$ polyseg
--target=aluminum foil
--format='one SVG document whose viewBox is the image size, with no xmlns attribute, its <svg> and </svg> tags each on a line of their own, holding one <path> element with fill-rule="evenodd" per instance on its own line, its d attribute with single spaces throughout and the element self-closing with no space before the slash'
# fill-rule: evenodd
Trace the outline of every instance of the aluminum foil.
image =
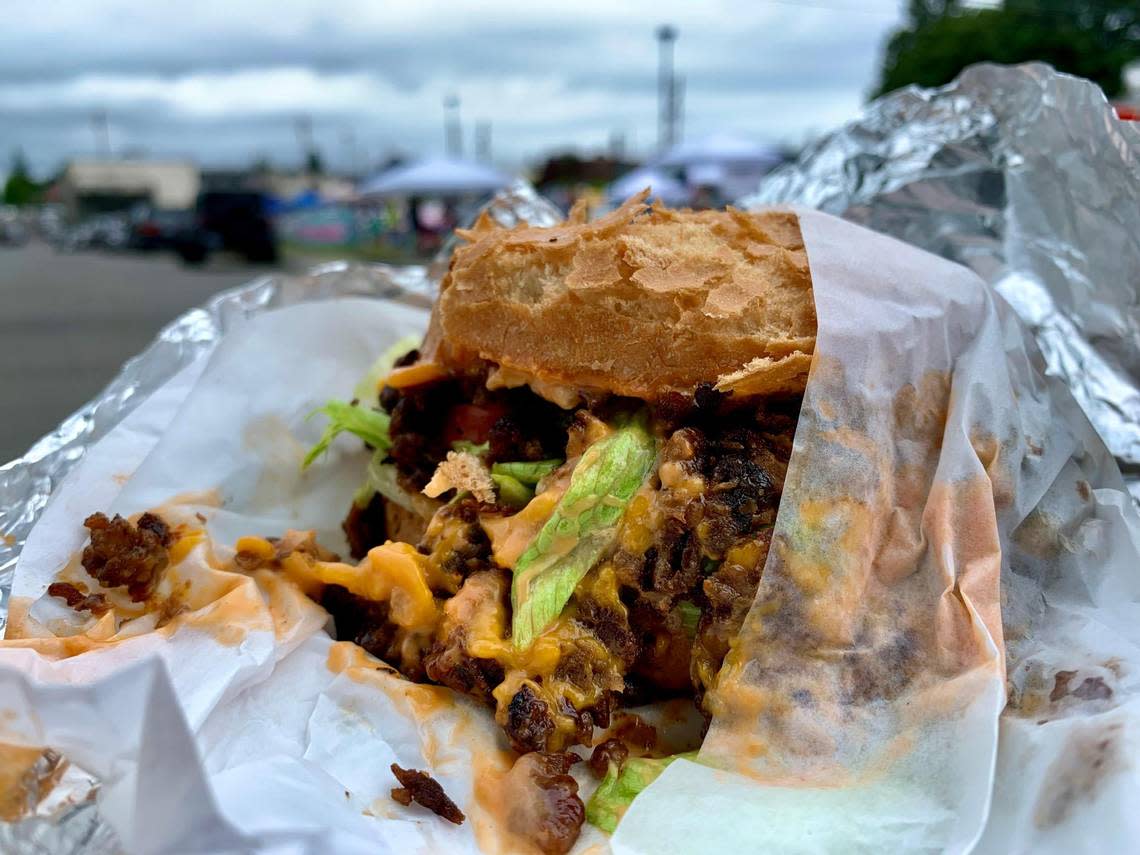
<svg viewBox="0 0 1140 855">
<path fill-rule="evenodd" d="M 809 147 L 797 162 L 773 173 L 744 206 L 790 202 L 821 208 L 968 265 L 996 286 L 1033 330 L 1052 373 L 1064 378 L 1132 480 L 1134 495 L 1140 496 L 1140 390 L 1140 247 L 1140 130 L 1117 121 L 1097 87 L 1039 65 L 1006 68 L 986 65 L 968 70 L 953 84 L 938 90 L 908 89 L 871 104 L 862 117 Z M 167 380 L 210 348 L 240 319 L 298 302 L 364 295 L 427 305 L 446 266 L 447 246 L 441 259 L 426 268 L 326 264 L 301 277 L 271 276 L 222 293 L 168 325 L 149 348 L 127 363 L 106 389 L 18 459 L 0 467 L 0 635 L 5 627 L 7 598 L 17 557 L 56 487 L 89 448 Z M 51 816 L 38 815 L 0 829 L 0 851 L 114 853 L 118 846 L 87 799 Z M 488 209 L 505 226 L 524 219 L 536 225 L 556 222 L 562 214 L 521 182 L 498 196 Z"/>
<path fill-rule="evenodd" d="M 954 82 L 937 90 L 908 88 L 876 101 L 858 119 L 809 146 L 797 161 L 769 175 L 757 193 L 741 201 L 743 207 L 796 203 L 833 213 L 969 266 L 994 285 L 1034 333 L 1051 374 L 1063 378 L 1121 466 L 1134 498 L 1140 500 L 1140 260 L 1140 124 L 1119 121 L 1098 86 L 1037 63 L 1010 67 L 985 64 L 968 69 Z"/>
</svg>

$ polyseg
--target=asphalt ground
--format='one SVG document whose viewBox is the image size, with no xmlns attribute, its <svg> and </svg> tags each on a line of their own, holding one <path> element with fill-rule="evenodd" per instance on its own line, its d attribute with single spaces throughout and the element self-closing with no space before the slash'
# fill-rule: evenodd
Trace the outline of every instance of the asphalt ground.
<svg viewBox="0 0 1140 855">
<path fill-rule="evenodd" d="M 84 252 L 62 254 L 43 242 L 34 241 L 20 247 L 0 246 L 0 464 L 21 455 L 36 441 L 100 391 L 128 358 L 142 351 L 164 325 L 217 292 L 247 282 L 272 271 L 225 259 L 213 260 L 201 270 L 184 267 L 172 255 Z"/>
</svg>

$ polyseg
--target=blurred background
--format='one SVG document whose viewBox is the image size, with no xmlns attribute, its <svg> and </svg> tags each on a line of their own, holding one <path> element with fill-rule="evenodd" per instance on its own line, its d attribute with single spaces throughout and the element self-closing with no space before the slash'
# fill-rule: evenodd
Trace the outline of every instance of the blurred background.
<svg viewBox="0 0 1140 855">
<path fill-rule="evenodd" d="M 379 4 L 353 0 L 174 4 L 126 0 L 57 0 L 48 6 L 24 3 L 0 7 L 0 460 L 15 457 L 101 388 L 164 324 L 213 293 L 260 275 L 334 259 L 412 264 L 428 259 L 489 195 L 517 177 L 525 177 L 564 210 L 581 199 L 598 215 L 645 187 L 666 204 L 715 208 L 742 197 L 817 135 L 855 117 L 869 99 L 910 84 L 941 86 L 970 63 L 1039 61 L 1097 82 L 1125 119 L 1140 115 L 1140 2 L 1127 0 L 761 0 L 746 3 L 596 2 Z"/>
</svg>

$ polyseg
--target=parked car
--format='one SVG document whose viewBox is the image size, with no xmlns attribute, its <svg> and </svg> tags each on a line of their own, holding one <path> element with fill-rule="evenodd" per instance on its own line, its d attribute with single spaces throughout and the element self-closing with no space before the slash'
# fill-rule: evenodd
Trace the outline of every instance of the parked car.
<svg viewBox="0 0 1140 855">
<path fill-rule="evenodd" d="M 174 249 L 177 244 L 178 236 L 193 225 L 194 215 L 192 211 L 171 210 L 167 211 L 147 207 L 133 213 L 129 228 L 128 247 L 135 250 L 148 251 Z"/>
<path fill-rule="evenodd" d="M 16 208 L 5 206 L 0 206 L 0 246 L 19 246 L 27 242 L 29 235 L 29 231 Z"/>
<path fill-rule="evenodd" d="M 79 223 L 64 233 L 59 241 L 59 248 L 69 251 L 88 249 L 101 249 L 120 250 L 127 247 L 129 236 L 129 229 L 127 218 L 120 214 L 100 214 Z"/>
<path fill-rule="evenodd" d="M 263 193 L 249 191 L 209 191 L 200 195 L 196 206 L 193 226 L 179 231 L 174 241 L 175 250 L 187 264 L 203 264 L 214 251 L 225 251 L 236 253 L 253 263 L 275 263 L 278 257 L 277 243 L 272 224 L 267 213 L 267 200 Z"/>
</svg>

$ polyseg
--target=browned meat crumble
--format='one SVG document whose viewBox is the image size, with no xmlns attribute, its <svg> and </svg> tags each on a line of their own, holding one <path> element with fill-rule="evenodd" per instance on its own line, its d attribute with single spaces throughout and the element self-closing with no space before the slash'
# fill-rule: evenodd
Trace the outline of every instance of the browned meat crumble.
<svg viewBox="0 0 1140 855">
<path fill-rule="evenodd" d="M 464 822 L 465 816 L 444 791 L 441 785 L 427 773 L 412 769 L 404 769 L 393 762 L 390 768 L 402 787 L 392 789 L 391 797 L 400 804 L 410 806 L 414 801 L 439 816 L 457 825 Z"/>
<path fill-rule="evenodd" d="M 48 596 L 55 598 L 63 599 L 69 607 L 76 611 L 88 611 L 97 617 L 104 614 L 111 608 L 104 594 L 89 594 L 76 585 L 68 582 L 54 582 L 49 585 L 47 591 Z"/>
<path fill-rule="evenodd" d="M 172 541 L 171 533 L 166 523 L 154 513 L 144 513 L 134 525 L 119 515 L 109 519 L 102 513 L 94 513 L 84 521 L 84 525 L 90 532 L 90 543 L 83 551 L 82 564 L 86 571 L 104 587 L 126 587 L 129 597 L 136 602 L 145 601 L 153 591 L 169 562 L 168 548 Z"/>
</svg>

